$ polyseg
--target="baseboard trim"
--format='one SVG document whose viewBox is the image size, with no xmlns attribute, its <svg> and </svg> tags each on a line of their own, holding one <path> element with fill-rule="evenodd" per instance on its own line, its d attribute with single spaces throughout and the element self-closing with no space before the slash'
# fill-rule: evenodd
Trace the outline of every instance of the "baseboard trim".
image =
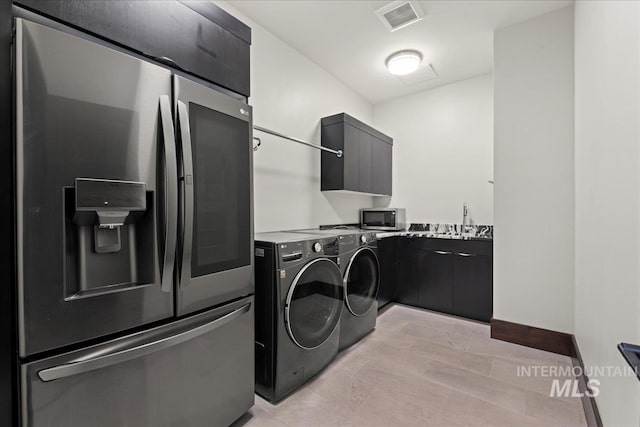
<svg viewBox="0 0 640 427">
<path fill-rule="evenodd" d="M 490 322 L 491 330 L 491 338 L 572 357 L 573 367 L 580 367 L 581 376 L 577 377 L 579 390 L 582 395 L 581 400 L 588 427 L 603 427 L 595 399 L 588 394 L 588 378 L 585 374 L 584 364 L 574 335 L 505 321 L 492 318 Z"/>
<path fill-rule="evenodd" d="M 524 325 L 496 319 L 492 318 L 490 322 L 491 330 L 491 338 L 522 345 L 571 357 L 576 357 L 573 335 L 565 333 Z"/>
</svg>

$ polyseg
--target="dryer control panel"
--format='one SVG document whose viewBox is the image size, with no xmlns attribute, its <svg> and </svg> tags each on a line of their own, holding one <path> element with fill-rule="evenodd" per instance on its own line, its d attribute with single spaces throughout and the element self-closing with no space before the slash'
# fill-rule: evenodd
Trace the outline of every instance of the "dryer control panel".
<svg viewBox="0 0 640 427">
<path fill-rule="evenodd" d="M 329 237 L 325 238 L 320 238 L 312 240 L 308 240 L 293 242 L 278 243 L 279 263 L 283 266 L 287 266 L 299 262 L 320 257 L 334 257 L 338 255 L 338 241 L 336 237 Z"/>
</svg>

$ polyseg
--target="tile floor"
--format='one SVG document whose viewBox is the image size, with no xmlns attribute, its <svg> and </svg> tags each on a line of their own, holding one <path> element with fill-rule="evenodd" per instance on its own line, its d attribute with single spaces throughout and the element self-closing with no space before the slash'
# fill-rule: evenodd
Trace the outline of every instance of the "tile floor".
<svg viewBox="0 0 640 427">
<path fill-rule="evenodd" d="M 340 354 L 332 364 L 299 390 L 275 406 L 256 396 L 256 405 L 233 426 L 413 426 L 586 426 L 580 398 L 549 398 L 553 378 L 517 376 L 517 366 L 571 366 L 571 358 L 491 339 L 488 325 L 394 304 L 379 316 L 376 330 L 357 344 Z"/>
</svg>

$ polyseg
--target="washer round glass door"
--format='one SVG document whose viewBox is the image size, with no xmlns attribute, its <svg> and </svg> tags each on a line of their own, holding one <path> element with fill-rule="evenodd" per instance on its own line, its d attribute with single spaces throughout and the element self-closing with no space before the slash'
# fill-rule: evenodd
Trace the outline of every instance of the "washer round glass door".
<svg viewBox="0 0 640 427">
<path fill-rule="evenodd" d="M 374 251 L 369 248 L 360 248 L 352 257 L 345 273 L 344 284 L 346 292 L 345 298 L 347 307 L 352 314 L 356 316 L 362 316 L 370 310 L 376 301 L 379 284 L 379 265 L 377 257 Z"/>
<path fill-rule="evenodd" d="M 299 346 L 306 349 L 313 349 L 323 344 L 332 334 L 339 322 L 344 301 L 342 276 L 336 264 L 327 258 L 319 258 L 305 265 L 295 277 L 288 292 L 285 307 L 285 319 L 288 332 L 293 341 Z"/>
</svg>

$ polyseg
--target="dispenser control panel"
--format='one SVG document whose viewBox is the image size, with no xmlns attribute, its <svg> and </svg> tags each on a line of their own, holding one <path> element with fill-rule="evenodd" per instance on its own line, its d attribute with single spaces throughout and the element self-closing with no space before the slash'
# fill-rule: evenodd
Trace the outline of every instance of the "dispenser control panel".
<svg viewBox="0 0 640 427">
<path fill-rule="evenodd" d="M 76 197 L 76 211 L 82 211 L 89 210 L 93 211 L 100 210 L 111 210 L 142 211 L 146 210 L 146 199 L 145 184 L 140 182 L 93 179 L 85 178 L 77 178 L 75 183 Z"/>
</svg>

